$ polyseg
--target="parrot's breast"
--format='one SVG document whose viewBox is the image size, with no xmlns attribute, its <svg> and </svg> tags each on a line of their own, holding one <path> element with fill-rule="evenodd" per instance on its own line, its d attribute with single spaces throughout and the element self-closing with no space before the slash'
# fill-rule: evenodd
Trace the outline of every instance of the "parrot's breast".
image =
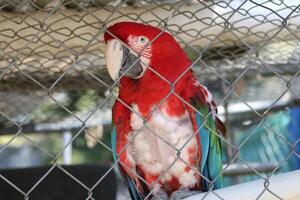
<svg viewBox="0 0 300 200">
<path fill-rule="evenodd" d="M 137 134 L 129 148 L 128 154 L 130 153 L 134 163 L 142 169 L 144 173 L 153 176 L 161 175 L 159 183 L 164 186 L 168 183 L 174 181 L 174 177 L 181 187 L 191 188 L 194 187 L 197 182 L 197 176 L 195 171 L 190 168 L 192 167 L 196 167 L 198 152 L 198 144 L 189 115 L 187 111 L 183 114 L 175 117 L 169 115 L 165 106 L 169 102 L 165 102 L 158 110 L 153 112 L 151 116 L 147 121 L 146 126 L 143 126 L 143 121 L 139 114 L 139 109 L 137 104 L 132 106 L 135 112 L 132 112 L 130 122 L 133 132 L 130 134 Z"/>
</svg>

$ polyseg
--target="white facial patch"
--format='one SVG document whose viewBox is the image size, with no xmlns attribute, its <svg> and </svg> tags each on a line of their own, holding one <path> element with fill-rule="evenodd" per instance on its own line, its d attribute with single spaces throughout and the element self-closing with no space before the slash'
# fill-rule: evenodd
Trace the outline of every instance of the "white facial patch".
<svg viewBox="0 0 300 200">
<path fill-rule="evenodd" d="M 150 63 L 151 53 L 151 43 L 150 45 L 146 44 L 150 41 L 147 39 L 145 43 L 141 43 L 139 39 L 141 37 L 137 36 L 134 36 L 130 35 L 127 40 L 128 40 L 128 44 L 130 48 L 130 52 L 135 55 L 135 56 L 140 57 L 142 68 L 143 66 L 143 73 L 138 77 L 136 78 L 139 78 L 144 75 Z"/>
</svg>

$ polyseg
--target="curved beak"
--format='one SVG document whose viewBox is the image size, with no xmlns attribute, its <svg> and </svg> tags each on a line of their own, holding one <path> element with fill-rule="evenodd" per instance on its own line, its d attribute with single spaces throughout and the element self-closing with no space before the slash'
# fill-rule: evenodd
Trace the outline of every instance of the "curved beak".
<svg viewBox="0 0 300 200">
<path fill-rule="evenodd" d="M 112 39 L 107 42 L 105 54 L 105 60 L 108 72 L 110 76 L 113 80 L 116 80 L 118 77 L 120 69 L 121 69 L 123 57 L 123 45 L 118 40 L 114 39 Z"/>
<path fill-rule="evenodd" d="M 140 58 L 133 53 L 120 42 L 120 41 L 116 39 L 112 39 L 107 42 L 107 44 L 105 54 L 105 59 L 108 72 L 111 77 L 114 81 L 117 80 L 118 77 L 123 74 L 128 77 L 136 79 L 136 78 L 140 78 L 143 74 L 145 70 L 145 68 L 141 63 L 141 62 Z"/>
</svg>

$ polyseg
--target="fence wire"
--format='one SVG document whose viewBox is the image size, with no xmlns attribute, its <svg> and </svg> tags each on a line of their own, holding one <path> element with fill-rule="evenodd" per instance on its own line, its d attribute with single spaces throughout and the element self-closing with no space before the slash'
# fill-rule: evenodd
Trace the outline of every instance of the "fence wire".
<svg viewBox="0 0 300 200">
<path fill-rule="evenodd" d="M 101 120 L 105 119 L 106 127 L 110 123 L 109 110 L 116 100 L 145 122 L 142 127 L 131 136 L 122 151 L 126 151 L 142 131 L 146 130 L 154 137 L 176 151 L 182 151 L 193 137 L 192 135 L 180 148 L 168 141 L 152 128 L 149 122 L 152 115 L 171 96 L 175 96 L 191 109 L 202 114 L 172 89 L 148 116 L 144 117 L 118 97 L 117 90 L 121 76 L 117 81 L 112 81 L 107 74 L 104 58 L 105 45 L 103 35 L 109 26 L 119 21 L 135 21 L 158 27 L 175 37 L 193 62 L 189 69 L 193 69 L 200 82 L 208 87 L 215 96 L 220 115 L 228 131 L 224 137 L 215 132 L 222 142 L 224 158 L 224 171 L 220 176 L 233 176 L 228 185 L 257 177 L 264 179 L 265 183 L 259 198 L 266 192 L 272 193 L 275 199 L 283 199 L 268 188 L 269 178 L 275 174 L 290 170 L 287 166 L 293 156 L 299 160 L 299 154 L 296 150 L 300 140 L 299 135 L 292 141 L 286 129 L 278 128 L 277 122 L 286 119 L 279 114 L 299 105 L 300 57 L 299 37 L 300 33 L 300 4 L 291 0 L 282 0 L 272 1 L 254 0 L 168 1 L 125 1 L 89 0 L 82 1 L 68 0 L 64 1 L 56 0 L 26 0 L 0 1 L 0 135 L 11 134 L 11 138 L 0 147 L 0 155 L 17 137 L 21 137 L 34 146 L 52 161 L 52 166 L 29 190 L 25 191 L 0 173 L 0 178 L 10 185 L 26 199 L 30 199 L 31 192 L 38 189 L 39 184 L 57 167 L 84 188 L 86 192 L 86 199 L 94 199 L 93 191 L 111 171 L 119 166 L 128 167 L 118 159 L 113 163 L 108 171 L 92 186 L 87 186 L 75 175 L 65 170 L 60 160 L 65 150 L 81 136 L 90 133 L 87 129 L 97 123 L 100 115 Z M 30 137 L 26 133 L 59 131 L 73 130 L 72 138 L 57 153 L 50 152 Z M 74 109 L 65 103 L 66 95 L 81 93 L 88 89 L 94 89 L 94 105 L 88 105 L 86 109 Z M 178 156 L 154 183 L 149 183 L 141 176 L 134 171 L 139 180 L 151 188 L 162 179 L 171 167 L 178 161 L 188 164 L 185 160 Z M 90 134 L 90 137 L 112 155 L 112 150 L 110 145 Z M 146 70 L 150 70 L 172 87 L 184 74 L 171 83 L 148 65 Z M 45 106 L 56 105 L 56 111 L 45 114 Z M 154 193 L 152 188 L 145 198 L 149 200 Z M 224 199 L 211 188 L 208 193 L 213 193 L 220 199 Z M 199 176 L 206 179 L 200 172 L 192 167 Z M 240 177 L 243 173 L 247 175 L 245 180 Z M 258 153 L 250 153 L 256 148 Z M 255 148 L 250 146 L 256 141 Z M 210 186 L 217 180 L 211 180 Z M 153 40 L 161 36 L 162 32 Z M 104 117 L 100 113 L 107 113 Z"/>
</svg>

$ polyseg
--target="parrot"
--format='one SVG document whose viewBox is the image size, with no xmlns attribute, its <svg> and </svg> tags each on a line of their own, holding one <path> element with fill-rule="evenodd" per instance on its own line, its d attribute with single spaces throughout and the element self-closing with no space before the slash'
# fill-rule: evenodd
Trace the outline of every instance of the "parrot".
<svg viewBox="0 0 300 200">
<path fill-rule="evenodd" d="M 130 195 L 133 200 L 148 199 L 181 199 L 197 193 L 220 188 L 222 187 L 222 152 L 220 139 L 226 132 L 226 128 L 217 115 L 217 107 L 212 95 L 206 87 L 200 83 L 190 68 L 192 62 L 183 49 L 170 33 L 157 27 L 142 23 L 125 21 L 116 23 L 106 28 L 104 34 L 104 40 L 106 47 L 104 54 L 106 67 L 109 75 L 114 81 L 118 82 L 119 92 L 112 108 L 112 125 L 111 142 L 114 159 L 117 163 L 117 167 L 125 183 L 128 187 Z"/>
</svg>

